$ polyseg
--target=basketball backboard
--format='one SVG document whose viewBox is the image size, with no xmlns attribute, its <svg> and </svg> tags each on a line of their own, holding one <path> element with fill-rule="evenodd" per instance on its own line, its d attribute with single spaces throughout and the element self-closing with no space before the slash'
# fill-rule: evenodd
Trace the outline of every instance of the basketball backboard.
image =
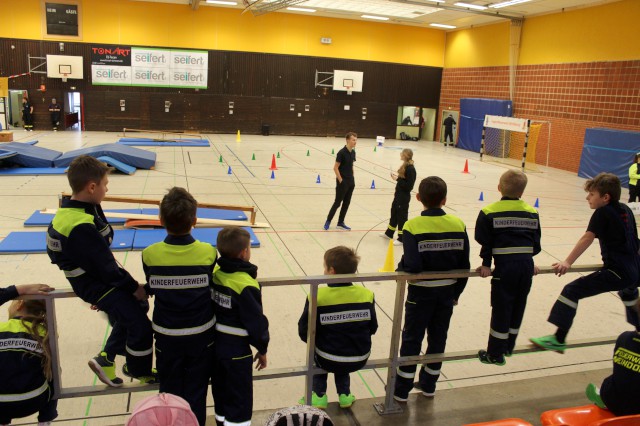
<svg viewBox="0 0 640 426">
<path fill-rule="evenodd" d="M 333 85 L 333 90 L 338 91 L 343 91 L 362 92 L 363 84 L 363 72 L 356 71 L 334 70 Z"/>
<path fill-rule="evenodd" d="M 47 55 L 47 77 L 51 78 L 74 79 L 83 79 L 83 56 Z"/>
</svg>

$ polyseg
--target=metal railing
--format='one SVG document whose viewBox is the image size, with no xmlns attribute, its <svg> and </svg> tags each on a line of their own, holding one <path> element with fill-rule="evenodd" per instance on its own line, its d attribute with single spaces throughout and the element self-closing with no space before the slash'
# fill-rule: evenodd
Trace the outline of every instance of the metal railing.
<svg viewBox="0 0 640 426">
<path fill-rule="evenodd" d="M 404 357 L 399 356 L 403 309 L 407 282 L 413 280 L 471 277 L 479 277 L 478 272 L 465 270 L 453 270 L 449 271 L 414 274 L 396 272 L 309 276 L 258 279 L 262 287 L 270 287 L 306 284 L 310 286 L 306 365 L 265 370 L 254 373 L 254 380 L 261 380 L 300 376 L 305 376 L 305 401 L 311 401 L 313 375 L 326 372 L 314 365 L 318 285 L 351 282 L 395 281 L 396 287 L 392 328 L 388 358 L 370 359 L 362 369 L 388 368 L 384 403 L 375 404 L 376 409 L 380 415 L 401 413 L 402 409 L 393 399 L 397 370 L 399 366 L 423 364 L 423 363 L 473 359 L 477 357 L 477 350 L 451 353 Z M 128 393 L 158 389 L 158 385 L 136 384 L 126 384 L 116 389 L 105 385 L 63 388 L 61 374 L 55 303 L 57 299 L 77 297 L 71 289 L 55 291 L 46 296 L 22 296 L 21 299 L 44 299 L 47 307 L 47 320 L 53 370 L 54 395 L 57 399 Z M 567 348 L 575 348 L 591 346 L 614 344 L 616 340 L 615 336 L 592 339 L 576 340 L 567 343 Z M 602 267 L 602 265 L 582 265 L 572 267 L 570 272 L 591 272 Z M 543 351 L 531 345 L 522 345 L 515 348 L 513 353 L 527 353 Z M 555 273 L 551 267 L 540 267 L 540 274 Z"/>
</svg>

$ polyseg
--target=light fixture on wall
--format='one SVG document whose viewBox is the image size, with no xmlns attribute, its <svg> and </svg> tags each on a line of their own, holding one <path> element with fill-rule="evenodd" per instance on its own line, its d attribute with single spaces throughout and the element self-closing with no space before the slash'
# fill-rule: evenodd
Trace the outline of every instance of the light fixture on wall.
<svg viewBox="0 0 640 426">
<path fill-rule="evenodd" d="M 293 7 L 287 7 L 287 10 L 294 11 L 303 12 L 314 13 L 317 11 L 314 9 L 307 8 Z"/>
<path fill-rule="evenodd" d="M 369 19 L 379 20 L 386 21 L 390 19 L 388 17 L 369 15 L 361 15 L 362 18 Z"/>
<path fill-rule="evenodd" d="M 461 2 L 457 2 L 453 4 L 455 6 L 472 9 L 479 10 L 483 10 L 487 9 L 487 7 L 478 5 Z"/>
<path fill-rule="evenodd" d="M 531 1 L 532 0 L 507 0 L 509 1 L 505 1 L 494 4 L 488 6 L 491 8 L 499 8 L 506 7 Z"/>
<path fill-rule="evenodd" d="M 206 3 L 209 4 L 228 5 L 233 6 L 237 5 L 237 2 L 233 1 L 219 0 L 206 0 Z"/>
</svg>

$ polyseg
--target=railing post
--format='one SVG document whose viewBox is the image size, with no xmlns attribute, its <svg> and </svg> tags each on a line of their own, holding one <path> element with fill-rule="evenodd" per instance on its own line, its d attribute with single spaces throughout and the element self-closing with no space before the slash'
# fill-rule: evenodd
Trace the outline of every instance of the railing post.
<svg viewBox="0 0 640 426">
<path fill-rule="evenodd" d="M 58 341 L 56 316 L 55 307 L 55 299 L 49 296 L 44 298 L 46 306 L 48 341 L 51 354 L 52 377 L 53 387 L 53 399 L 58 399 L 61 394 L 62 385 L 61 380 L 61 371 L 59 350 Z"/>
<path fill-rule="evenodd" d="M 307 356 L 305 380 L 305 401 L 306 405 L 312 405 L 312 389 L 314 366 L 315 343 L 316 331 L 317 305 L 318 283 L 313 283 L 310 285 L 309 302 L 308 322 L 307 343 Z"/>
<path fill-rule="evenodd" d="M 390 363 L 388 369 L 386 384 L 386 391 L 384 403 L 379 403 L 373 404 L 379 415 L 385 415 L 402 413 L 404 409 L 397 404 L 393 398 L 397 374 L 399 351 L 402 327 L 402 320 L 406 286 L 407 280 L 398 280 L 397 283 L 393 317 L 392 332 L 390 344 L 389 359 Z"/>
</svg>

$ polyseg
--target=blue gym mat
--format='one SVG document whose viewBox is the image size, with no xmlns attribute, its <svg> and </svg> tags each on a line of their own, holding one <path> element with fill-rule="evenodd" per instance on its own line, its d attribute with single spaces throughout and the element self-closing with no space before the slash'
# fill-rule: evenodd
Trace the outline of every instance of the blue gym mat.
<svg viewBox="0 0 640 426">
<path fill-rule="evenodd" d="M 106 156 L 101 156 L 96 158 L 112 167 L 121 172 L 129 175 L 133 175 L 137 169 L 113 158 Z"/>
<path fill-rule="evenodd" d="M 46 232 L 10 232 L 0 244 L 0 254 L 46 253 Z M 114 233 L 114 240 L 111 246 L 112 251 L 125 251 L 133 249 L 132 248 L 136 230 L 116 230 Z"/>
<path fill-rule="evenodd" d="M 4 159 L 12 157 L 18 154 L 16 151 L 0 150 L 0 159 Z"/>
<path fill-rule="evenodd" d="M 105 144 L 76 150 L 67 152 L 61 155 L 54 160 L 54 167 L 68 167 L 73 159 L 81 155 L 88 155 L 95 157 L 107 156 L 116 160 L 137 168 L 144 169 L 150 169 L 154 167 L 156 162 L 156 153 L 149 151 L 132 147 L 111 143 L 113 144 Z"/>
<path fill-rule="evenodd" d="M 62 175 L 66 173 L 67 168 L 63 167 L 59 168 L 49 167 L 15 167 L 11 168 L 6 168 L 0 169 L 0 175 Z"/>
<path fill-rule="evenodd" d="M 41 168 L 53 167 L 54 160 L 61 156 L 61 152 L 49 149 L 34 146 L 30 143 L 10 142 L 2 145 L 3 150 L 13 151 L 17 152 L 17 155 L 11 158 L 11 162 L 24 167 Z"/>
<path fill-rule="evenodd" d="M 54 216 L 53 214 L 46 214 L 42 213 L 37 209 L 23 224 L 23 226 L 27 227 L 48 226 L 51 222 Z M 117 210 L 113 209 L 109 209 L 104 211 L 127 213 L 131 213 L 140 214 L 142 209 L 123 209 Z M 126 222 L 126 218 L 108 218 L 109 223 L 113 225 L 122 225 Z"/>
<path fill-rule="evenodd" d="M 152 229 L 150 230 L 136 230 L 136 234 L 133 243 L 133 250 L 141 250 L 157 242 L 162 241 L 166 238 L 167 234 L 165 229 Z M 196 228 L 191 231 L 194 238 L 200 241 L 209 243 L 215 247 L 217 242 L 217 235 L 222 228 Z M 247 227 L 242 227 L 250 233 L 251 239 L 251 247 L 255 248 L 260 247 L 260 243 L 257 237 L 251 228 Z"/>
</svg>

